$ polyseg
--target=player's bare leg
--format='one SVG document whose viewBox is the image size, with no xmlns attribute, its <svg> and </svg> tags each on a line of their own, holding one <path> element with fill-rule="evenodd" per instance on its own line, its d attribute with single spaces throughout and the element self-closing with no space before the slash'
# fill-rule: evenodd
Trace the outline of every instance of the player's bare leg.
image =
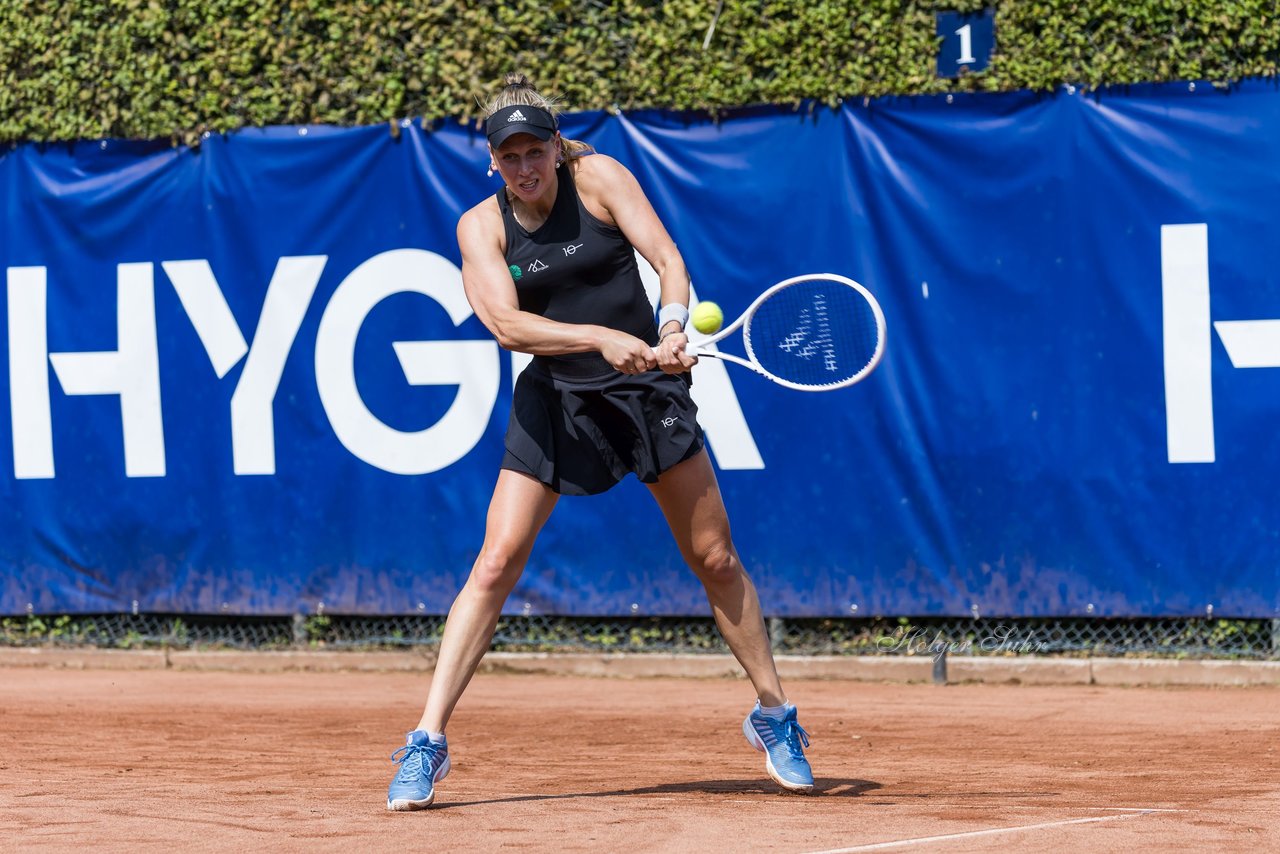
<svg viewBox="0 0 1280 854">
<path fill-rule="evenodd" d="M 683 555 L 704 586 L 719 629 L 757 691 L 758 701 L 743 723 L 742 730 L 749 744 L 766 755 L 765 769 L 769 776 L 785 789 L 796 792 L 811 792 L 815 782 L 804 752 L 809 736 L 798 723 L 796 708 L 786 701 L 776 670 L 756 591 L 745 571 L 731 539 L 727 514 L 706 449 L 664 473 L 657 484 L 649 485 L 665 515 Z"/>
<path fill-rule="evenodd" d="M 533 477 L 504 469 L 499 474 L 487 514 L 485 539 L 468 579 L 452 605 L 445 626 L 426 704 L 418 729 L 431 732 L 443 732 L 457 702 L 489 647 L 504 603 L 522 573 L 539 532 L 549 517 L 559 496 Z"/>
<path fill-rule="evenodd" d="M 787 702 L 777 672 L 756 591 L 740 560 L 732 541 L 728 517 L 706 449 L 662 474 L 658 483 L 648 485 L 665 516 L 684 559 L 703 584 L 718 627 L 727 644 L 748 675 L 762 704 L 777 707 Z"/>
<path fill-rule="evenodd" d="M 417 728 L 406 735 L 406 744 L 390 757 L 400 766 L 388 789 L 387 808 L 394 811 L 423 809 L 434 803 L 436 783 L 448 776 L 451 765 L 444 728 L 457 702 L 490 645 L 503 604 L 521 574 L 538 533 L 552 511 L 559 496 L 530 477 L 502 469 L 499 474 L 487 515 L 485 540 L 467 581 L 451 607 L 424 712 Z"/>
</svg>

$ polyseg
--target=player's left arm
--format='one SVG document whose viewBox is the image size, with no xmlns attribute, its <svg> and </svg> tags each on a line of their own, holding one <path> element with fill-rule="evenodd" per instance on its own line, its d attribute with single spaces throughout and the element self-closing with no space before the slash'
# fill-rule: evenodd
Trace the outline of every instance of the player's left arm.
<svg viewBox="0 0 1280 854">
<path fill-rule="evenodd" d="M 584 177 L 594 199 L 608 214 L 614 223 L 659 275 L 660 287 L 659 306 L 676 303 L 687 307 L 690 299 L 690 280 L 684 261 L 676 245 L 632 173 L 616 160 L 605 155 L 596 154 L 581 161 L 583 168 L 580 179 Z M 657 350 L 659 366 L 668 372 L 684 372 L 696 363 L 696 358 L 685 353 L 688 337 L 680 331 L 662 338 Z M 669 322 L 658 334 L 675 332 L 678 328 L 674 322 Z"/>
</svg>

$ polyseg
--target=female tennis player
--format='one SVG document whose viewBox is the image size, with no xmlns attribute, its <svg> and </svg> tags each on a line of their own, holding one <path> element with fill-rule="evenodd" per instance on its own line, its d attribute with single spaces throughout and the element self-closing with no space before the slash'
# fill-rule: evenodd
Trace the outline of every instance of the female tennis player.
<svg viewBox="0 0 1280 854">
<path fill-rule="evenodd" d="M 521 75 L 512 74 L 485 113 L 491 168 L 501 173 L 503 188 L 461 216 L 457 229 L 465 291 L 473 309 L 503 348 L 535 356 L 517 380 L 503 459 L 489 507 L 483 544 L 469 577 L 450 609 L 422 718 L 392 758 L 400 766 L 387 792 L 389 810 L 427 808 L 451 766 L 444 728 L 492 639 L 502 609 L 560 495 L 601 494 L 631 472 L 646 484 L 663 512 L 683 557 L 703 585 L 720 632 L 754 686 L 758 700 L 742 726 L 749 743 L 766 754 L 766 772 L 786 790 L 811 791 L 813 776 L 803 751 L 809 741 L 779 682 L 757 595 L 731 540 L 729 523 L 689 391 L 689 371 L 696 360 L 685 352 L 690 282 L 680 254 L 633 175 L 617 161 L 559 134 L 556 108 Z M 661 307 L 656 322 L 637 269 L 637 250 L 661 276 Z"/>
</svg>

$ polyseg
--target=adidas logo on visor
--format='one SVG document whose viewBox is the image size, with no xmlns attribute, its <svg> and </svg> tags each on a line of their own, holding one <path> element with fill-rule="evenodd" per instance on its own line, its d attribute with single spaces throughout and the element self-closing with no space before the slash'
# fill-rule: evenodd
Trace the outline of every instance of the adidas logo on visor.
<svg viewBox="0 0 1280 854">
<path fill-rule="evenodd" d="M 509 116 L 507 120 L 509 122 L 520 121 L 522 122 L 527 121 L 526 117 L 518 110 L 517 110 Z"/>
</svg>

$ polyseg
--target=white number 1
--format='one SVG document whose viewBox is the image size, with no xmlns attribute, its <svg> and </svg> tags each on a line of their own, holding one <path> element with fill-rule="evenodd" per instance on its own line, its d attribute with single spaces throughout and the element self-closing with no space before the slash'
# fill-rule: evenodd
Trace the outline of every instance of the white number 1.
<svg viewBox="0 0 1280 854">
<path fill-rule="evenodd" d="M 971 25 L 966 24 L 954 32 L 960 37 L 960 51 L 961 55 L 956 62 L 959 64 L 971 64 L 976 63 L 976 58 L 972 54 Z"/>
</svg>

